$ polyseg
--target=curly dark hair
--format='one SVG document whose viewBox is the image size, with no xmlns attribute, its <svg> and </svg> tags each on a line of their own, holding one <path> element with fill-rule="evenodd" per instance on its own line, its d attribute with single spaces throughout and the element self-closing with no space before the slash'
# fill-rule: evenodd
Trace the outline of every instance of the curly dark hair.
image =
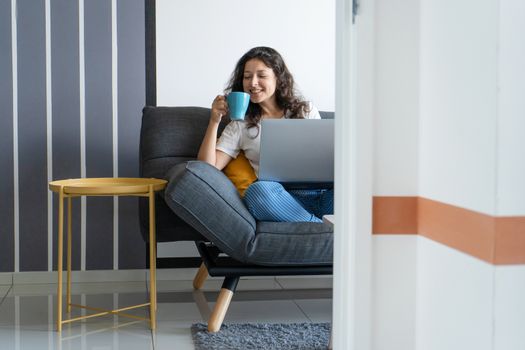
<svg viewBox="0 0 525 350">
<path fill-rule="evenodd" d="M 293 76 L 288 69 L 281 55 L 273 48 L 260 46 L 251 49 L 242 56 L 237 63 L 225 91 L 226 94 L 233 91 L 244 91 L 243 86 L 244 69 L 247 62 L 252 59 L 259 59 L 268 67 L 272 69 L 277 79 L 275 93 L 277 105 L 284 110 L 285 114 L 289 114 L 289 118 L 304 118 L 307 113 L 309 113 L 310 109 L 308 102 L 304 101 L 295 89 Z M 250 101 L 246 116 L 248 124 L 248 128 L 257 127 L 262 117 L 261 113 L 262 111 L 260 105 Z"/>
</svg>

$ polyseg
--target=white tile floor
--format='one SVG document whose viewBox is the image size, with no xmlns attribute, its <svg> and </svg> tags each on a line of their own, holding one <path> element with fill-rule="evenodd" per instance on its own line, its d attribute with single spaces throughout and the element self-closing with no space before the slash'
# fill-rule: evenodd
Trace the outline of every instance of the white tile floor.
<svg viewBox="0 0 525 350">
<path fill-rule="evenodd" d="M 192 323 L 205 322 L 214 304 L 221 281 L 210 279 L 201 291 L 192 291 L 191 281 L 158 281 L 158 300 L 157 331 L 151 332 L 145 322 L 111 316 L 100 317 L 65 325 L 61 334 L 55 331 L 56 285 L 0 285 L 0 349 L 30 350 L 39 349 L 194 349 L 189 328 Z M 226 316 L 225 323 L 254 322 L 329 322 L 331 318 L 331 278 L 287 278 L 247 279 L 241 280 Z M 128 282 L 124 283 L 102 283 L 74 284 L 73 289 L 73 302 L 109 308 L 145 302 L 147 298 L 146 282 Z M 147 316 L 146 309 L 129 312 Z M 80 315 L 80 310 L 72 313 Z"/>
</svg>

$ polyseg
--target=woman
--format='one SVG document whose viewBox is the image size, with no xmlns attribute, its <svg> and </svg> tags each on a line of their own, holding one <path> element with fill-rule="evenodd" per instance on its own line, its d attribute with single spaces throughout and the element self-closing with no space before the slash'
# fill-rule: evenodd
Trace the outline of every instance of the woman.
<svg viewBox="0 0 525 350">
<path fill-rule="evenodd" d="M 260 120 L 265 119 L 298 118 L 319 119 L 320 115 L 316 108 L 296 95 L 293 78 L 280 54 L 274 49 L 267 47 L 255 47 L 241 57 L 235 68 L 225 92 L 242 91 L 250 94 L 250 102 L 244 121 L 231 121 L 226 127 L 217 142 L 218 128 L 222 117 L 228 115 L 228 107 L 225 96 L 220 95 L 215 98 L 212 104 L 209 124 L 198 154 L 198 159 L 206 162 L 221 170 L 242 150 L 257 174 L 258 174 L 260 141 Z M 333 190 L 293 190 L 287 191 L 278 182 L 257 181 L 247 189 L 244 199 L 249 210 L 256 219 L 261 221 L 314 222 L 321 222 L 320 216 L 333 212 Z"/>
</svg>

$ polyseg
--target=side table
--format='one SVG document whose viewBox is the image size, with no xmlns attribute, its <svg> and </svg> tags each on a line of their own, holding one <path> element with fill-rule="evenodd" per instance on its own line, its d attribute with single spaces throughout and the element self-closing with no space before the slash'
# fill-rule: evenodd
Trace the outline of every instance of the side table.
<svg viewBox="0 0 525 350">
<path fill-rule="evenodd" d="M 57 332 L 61 331 L 64 324 L 88 318 L 113 314 L 121 316 L 149 321 L 151 330 L 156 329 L 156 266 L 155 262 L 156 250 L 155 219 L 155 192 L 165 188 L 168 181 L 159 179 L 135 178 L 81 178 L 53 181 L 49 183 L 49 190 L 58 193 L 59 199 L 58 226 L 58 260 L 57 315 Z M 109 310 L 71 303 L 71 251 L 72 229 L 71 220 L 72 198 L 83 196 L 132 196 L 149 198 L 149 250 L 150 259 L 149 264 L 150 274 L 149 278 L 150 298 L 149 302 L 113 310 Z M 92 314 L 73 318 L 64 319 L 62 313 L 63 238 L 64 214 L 64 198 L 67 198 L 67 267 L 66 309 L 69 314 L 73 306 L 97 312 Z M 126 310 L 150 306 L 150 317 L 146 318 L 122 313 Z"/>
</svg>

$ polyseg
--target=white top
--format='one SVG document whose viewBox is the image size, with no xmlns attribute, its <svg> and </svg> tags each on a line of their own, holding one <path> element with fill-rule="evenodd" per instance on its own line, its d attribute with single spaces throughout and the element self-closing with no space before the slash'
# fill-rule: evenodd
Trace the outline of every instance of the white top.
<svg viewBox="0 0 525 350">
<path fill-rule="evenodd" d="M 259 169 L 260 147 L 260 123 L 259 128 L 253 127 L 248 129 L 246 121 L 231 121 L 225 128 L 220 137 L 215 148 L 234 158 L 236 158 L 241 150 L 243 150 L 246 157 L 257 174 Z M 310 103 L 310 112 L 305 115 L 305 119 L 320 119 L 320 114 L 317 108 Z M 288 116 L 284 116 L 281 118 L 288 118 Z"/>
</svg>

